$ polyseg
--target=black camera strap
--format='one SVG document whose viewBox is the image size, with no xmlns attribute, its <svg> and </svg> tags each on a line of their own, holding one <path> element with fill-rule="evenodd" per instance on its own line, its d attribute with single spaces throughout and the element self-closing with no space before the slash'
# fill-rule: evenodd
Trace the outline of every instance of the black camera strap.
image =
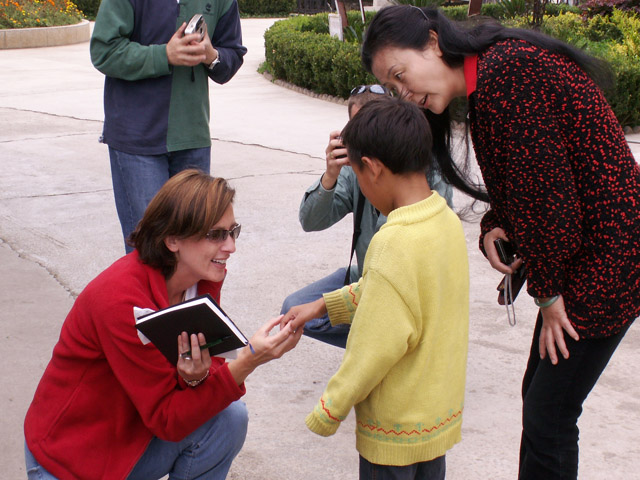
<svg viewBox="0 0 640 480">
<path fill-rule="evenodd" d="M 354 230 L 353 232 L 351 248 L 349 264 L 348 264 L 344 281 L 344 285 L 348 285 L 351 283 L 350 278 L 350 271 L 353 257 L 357 241 L 361 233 L 361 221 L 362 219 L 365 201 L 365 197 L 358 187 L 358 195 L 356 209 L 354 219 Z"/>
</svg>

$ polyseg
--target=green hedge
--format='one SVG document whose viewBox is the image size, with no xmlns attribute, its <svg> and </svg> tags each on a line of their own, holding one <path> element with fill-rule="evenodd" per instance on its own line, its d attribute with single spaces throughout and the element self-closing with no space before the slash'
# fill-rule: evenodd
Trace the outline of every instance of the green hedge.
<svg viewBox="0 0 640 480">
<path fill-rule="evenodd" d="M 375 78 L 364 70 L 360 61 L 360 44 L 356 42 L 342 42 L 329 35 L 328 14 L 318 14 L 311 16 L 299 16 L 276 22 L 265 34 L 265 68 L 275 77 L 322 94 L 327 94 L 343 98 L 347 98 L 353 86 L 375 82 Z M 348 12 L 349 24 L 355 23 L 359 17 L 359 12 Z"/>
<path fill-rule="evenodd" d="M 611 16 L 597 16 L 585 20 L 575 13 L 567 13 L 546 20 L 543 26 L 543 31 L 548 34 L 574 45 L 592 54 L 608 61 L 615 76 L 615 86 L 605 94 L 615 113 L 617 118 L 622 125 L 640 126 L 640 16 L 614 10 Z"/>
<path fill-rule="evenodd" d="M 101 0 L 74 0 L 74 4 L 77 6 L 78 10 L 82 12 L 85 17 L 90 20 L 95 20 L 97 13 L 101 3 Z"/>
<path fill-rule="evenodd" d="M 360 12 L 347 12 L 351 32 L 345 30 L 345 42 L 329 35 L 327 14 L 294 17 L 276 22 L 265 34 L 265 63 L 263 67 L 275 77 L 319 93 L 347 98 L 351 89 L 358 84 L 375 83 L 375 78 L 363 69 L 359 55 L 362 27 Z M 544 20 L 543 32 L 584 49 L 594 55 L 606 59 L 610 64 L 616 80 L 615 86 L 605 93 L 621 125 L 640 125 L 640 17 L 616 11 L 609 17 L 600 16 L 585 20 L 572 7 L 552 6 Z M 453 19 L 466 19 L 467 7 L 443 7 L 444 14 Z M 482 14 L 500 19 L 500 6 L 496 4 L 482 5 Z M 514 26 L 525 26 L 527 19 L 520 18 L 508 22 Z M 374 14 L 367 11 L 367 23 Z"/>
<path fill-rule="evenodd" d="M 271 16 L 286 16 L 296 10 L 297 6 L 297 0 L 238 0 L 239 9 L 242 16 L 256 16 L 260 17 Z"/>
</svg>

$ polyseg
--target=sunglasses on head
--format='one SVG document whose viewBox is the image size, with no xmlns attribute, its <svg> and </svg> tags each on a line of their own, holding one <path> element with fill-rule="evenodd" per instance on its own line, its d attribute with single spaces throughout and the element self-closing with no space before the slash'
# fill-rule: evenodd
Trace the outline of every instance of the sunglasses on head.
<svg viewBox="0 0 640 480">
<path fill-rule="evenodd" d="M 235 241 L 239 237 L 241 229 L 241 225 L 238 224 L 229 230 L 223 229 L 212 229 L 204 236 L 208 239 L 214 242 L 221 242 L 226 241 L 229 236 Z"/>
<path fill-rule="evenodd" d="M 360 85 L 352 89 L 350 93 L 351 96 L 362 94 L 366 92 L 370 92 L 374 94 L 385 95 L 391 96 L 390 90 L 383 86 L 378 84 L 371 85 Z"/>
</svg>

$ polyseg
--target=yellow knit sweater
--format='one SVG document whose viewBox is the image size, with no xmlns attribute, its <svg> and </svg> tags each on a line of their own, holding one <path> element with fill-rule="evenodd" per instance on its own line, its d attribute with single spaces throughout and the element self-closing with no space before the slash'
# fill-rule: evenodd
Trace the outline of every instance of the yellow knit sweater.
<svg viewBox="0 0 640 480">
<path fill-rule="evenodd" d="M 461 222 L 442 197 L 434 191 L 428 199 L 390 212 L 386 223 L 373 238 L 366 255 L 362 277 L 359 282 L 324 295 L 332 324 L 352 322 L 342 365 L 330 381 L 318 404 L 306 419 L 307 426 L 316 433 L 326 436 L 333 434 L 354 405 L 356 413 L 356 449 L 370 462 L 387 465 L 408 465 L 440 457 L 460 439 L 465 383 L 468 334 L 468 262 L 466 244 Z"/>
</svg>

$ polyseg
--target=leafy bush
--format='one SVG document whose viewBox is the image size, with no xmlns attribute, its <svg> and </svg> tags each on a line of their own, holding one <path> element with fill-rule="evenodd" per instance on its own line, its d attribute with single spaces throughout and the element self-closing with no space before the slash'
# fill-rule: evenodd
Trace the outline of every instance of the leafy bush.
<svg viewBox="0 0 640 480">
<path fill-rule="evenodd" d="M 296 0 L 238 0 L 239 9 L 242 16 L 285 16 L 296 10 L 297 4 Z"/>
<path fill-rule="evenodd" d="M 360 45 L 363 27 L 359 12 L 347 12 L 349 25 L 345 31 L 345 43 L 329 35 L 327 13 L 310 16 L 300 16 L 277 22 L 265 33 L 266 61 L 263 67 L 276 77 L 317 92 L 347 98 L 354 85 L 377 82 L 373 76 L 364 71 L 360 58 Z M 605 93 L 621 125 L 640 125 L 640 21 L 640 17 L 616 10 L 608 17 L 600 16 L 585 20 L 576 8 L 549 6 L 551 15 L 546 15 L 542 28 L 543 32 L 580 48 L 609 62 L 616 79 L 616 85 Z M 443 13 L 454 20 L 467 18 L 467 6 L 457 7 L 443 7 Z M 488 4 L 482 6 L 482 15 L 498 18 L 503 14 L 499 4 Z M 527 27 L 528 21 L 525 17 L 517 17 L 508 22 L 510 26 Z M 367 23 L 374 13 L 367 12 Z"/>
<path fill-rule="evenodd" d="M 465 5 L 458 6 L 446 7 L 442 8 L 442 12 L 449 18 L 456 21 L 465 21 L 468 17 L 468 6 Z M 481 15 L 484 16 L 499 19 L 503 17 L 503 7 L 496 3 L 488 3 L 481 6 Z"/>
<path fill-rule="evenodd" d="M 528 11 L 528 6 L 526 0 L 498 0 L 498 4 L 503 10 L 503 18 L 513 18 L 519 16 L 525 15 Z"/>
<path fill-rule="evenodd" d="M 75 3 L 78 9 L 84 16 L 86 18 L 90 20 L 95 20 L 97 14 L 102 0 L 75 0 Z"/>
<path fill-rule="evenodd" d="M 413 5 L 419 7 L 436 7 L 441 6 L 444 2 L 444 0 L 392 0 L 392 3 L 396 4 L 407 5 Z"/>
<path fill-rule="evenodd" d="M 580 48 L 595 56 L 606 59 L 615 75 L 615 86 L 604 93 L 621 125 L 640 125 L 640 61 L 640 17 L 614 9 L 609 17 L 600 16 L 584 19 L 573 12 L 546 19 L 542 30 L 548 34 Z"/>
<path fill-rule="evenodd" d="M 545 10 L 545 14 L 548 16 L 556 16 L 561 14 L 570 12 L 573 13 L 577 13 L 581 12 L 580 7 L 567 4 L 568 3 L 547 3 Z"/>
<path fill-rule="evenodd" d="M 499 20 L 503 20 L 509 16 L 505 11 L 505 4 L 511 0 L 502 0 L 502 2 L 496 3 L 486 3 L 481 6 L 481 15 L 485 17 L 491 17 Z M 464 5 L 462 6 L 446 7 L 442 8 L 442 12 L 450 19 L 458 21 L 465 21 L 468 17 L 468 6 Z M 579 13 L 581 8 L 565 4 L 547 3 L 546 7 L 545 14 L 549 16 L 555 16 L 565 12 L 570 12 Z M 510 10 L 514 7 L 509 6 Z M 517 3 L 519 0 L 515 0 Z"/>
<path fill-rule="evenodd" d="M 4 29 L 34 27 L 42 27 L 77 24 L 82 20 L 82 15 L 77 9 L 75 4 L 69 0 L 0 0 L 0 28 Z"/>
<path fill-rule="evenodd" d="M 631 13 L 640 14 L 640 0 L 587 0 L 580 7 L 586 17 L 591 18 L 601 15 L 607 16 L 611 16 L 614 10 L 618 10 Z"/>
<path fill-rule="evenodd" d="M 316 92 L 347 98 L 352 87 L 359 84 L 375 83 L 375 78 L 364 70 L 360 61 L 360 44 L 356 41 L 341 41 L 329 35 L 328 16 L 325 12 L 311 16 L 300 16 L 276 22 L 265 34 L 265 67 L 274 77 L 282 79 L 301 87 L 311 89 Z M 362 22 L 358 12 L 348 12 L 348 21 L 351 26 L 361 30 Z"/>
</svg>

